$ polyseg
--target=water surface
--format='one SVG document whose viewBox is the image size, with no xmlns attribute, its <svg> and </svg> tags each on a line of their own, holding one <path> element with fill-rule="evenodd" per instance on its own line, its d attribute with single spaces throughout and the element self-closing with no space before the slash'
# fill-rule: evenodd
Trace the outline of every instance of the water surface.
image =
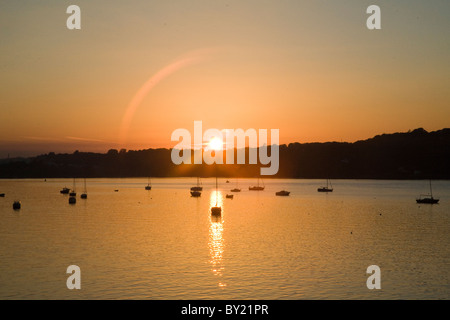
<svg viewBox="0 0 450 320">
<path fill-rule="evenodd" d="M 58 193 L 63 186 L 72 187 L 72 180 L 57 179 L 37 180 L 0 180 L 0 193 L 6 193 L 6 198 L 0 198 L 0 299 L 450 299 L 450 239 L 450 181 L 433 181 L 433 193 L 441 199 L 439 205 L 417 205 L 414 198 L 428 191 L 428 181 L 403 181 L 341 180 L 333 181 L 334 193 L 324 194 L 315 190 L 325 182 L 317 180 L 265 180 L 266 190 L 261 192 L 248 191 L 248 186 L 255 184 L 255 180 L 239 179 L 240 193 L 236 193 L 233 200 L 225 199 L 225 194 L 237 185 L 234 180 L 219 179 L 218 203 L 223 207 L 222 219 L 212 219 L 209 210 L 217 202 L 213 179 L 203 179 L 204 190 L 200 198 L 190 198 L 189 187 L 196 184 L 196 178 L 152 179 L 152 191 L 143 190 L 148 180 L 144 179 L 87 179 L 88 200 L 79 199 L 83 181 L 77 183 L 77 204 L 69 205 L 67 196 Z M 81 268 L 81 290 L 68 290 L 66 286 L 66 268 L 73 263 Z M 381 269 L 381 290 L 368 290 L 366 268 L 377 264 Z M 284 189 L 291 191 L 290 197 L 276 197 L 275 192 Z M 11 205 L 15 199 L 22 201 L 22 210 L 14 211 Z"/>
</svg>

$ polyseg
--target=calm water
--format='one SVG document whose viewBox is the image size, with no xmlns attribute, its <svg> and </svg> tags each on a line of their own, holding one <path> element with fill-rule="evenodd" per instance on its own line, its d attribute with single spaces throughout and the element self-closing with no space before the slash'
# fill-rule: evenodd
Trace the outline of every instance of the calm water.
<svg viewBox="0 0 450 320">
<path fill-rule="evenodd" d="M 234 179 L 227 185 L 224 179 L 219 179 L 219 202 L 224 206 L 221 220 L 212 220 L 208 209 L 215 203 L 214 179 L 203 179 L 204 190 L 201 198 L 190 198 L 189 187 L 197 183 L 195 178 L 177 179 L 152 179 L 153 191 L 143 190 L 148 179 L 87 179 L 88 200 L 78 198 L 83 188 L 80 180 L 77 186 L 78 196 L 76 205 L 68 205 L 68 196 L 58 193 L 63 186 L 72 187 L 72 180 L 0 180 L 0 193 L 6 192 L 6 197 L 0 199 L 0 299 L 435 299 L 450 299 L 450 181 L 433 182 L 435 196 L 440 198 L 440 205 L 417 205 L 414 198 L 428 191 L 428 181 L 333 181 L 334 192 L 330 194 L 316 193 L 323 180 L 265 180 L 266 190 L 262 192 L 248 191 L 248 186 L 256 182 L 251 180 L 238 180 L 242 191 L 231 200 L 224 197 L 228 190 L 236 186 Z M 81 268 L 81 290 L 68 290 L 66 286 L 66 268 L 73 263 Z M 374 264 L 381 267 L 381 290 L 368 290 L 366 268 Z M 275 197 L 274 192 L 284 189 L 291 190 L 291 197 Z M 22 201 L 22 209 L 17 212 L 11 208 L 15 199 Z"/>
</svg>

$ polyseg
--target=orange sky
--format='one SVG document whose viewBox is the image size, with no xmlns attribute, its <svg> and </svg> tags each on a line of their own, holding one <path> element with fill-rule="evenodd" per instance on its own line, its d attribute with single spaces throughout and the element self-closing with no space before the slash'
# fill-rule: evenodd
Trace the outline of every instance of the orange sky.
<svg viewBox="0 0 450 320">
<path fill-rule="evenodd" d="M 0 118 L 0 157 L 51 152 L 104 151 L 110 148 L 136 149 L 175 146 L 170 140 L 171 132 L 178 128 L 193 129 L 193 120 L 203 120 L 203 128 L 280 129 L 280 143 L 323 141 L 352 141 L 369 138 L 377 134 L 401 131 L 422 127 L 430 131 L 450 126 L 449 55 L 450 3 L 446 1 L 296 1 L 179 1 L 172 3 L 160 1 L 79 1 L 82 15 L 82 30 L 69 31 L 65 25 L 67 3 L 49 1 L 0 3 L 0 103 L 2 114 Z M 366 8 L 375 2 L 382 8 L 382 30 L 370 31 L 366 28 Z"/>
</svg>

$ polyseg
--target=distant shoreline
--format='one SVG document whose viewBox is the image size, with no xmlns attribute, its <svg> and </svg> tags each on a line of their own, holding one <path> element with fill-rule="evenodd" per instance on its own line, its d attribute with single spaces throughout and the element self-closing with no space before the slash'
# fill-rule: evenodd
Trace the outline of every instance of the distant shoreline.
<svg viewBox="0 0 450 320">
<path fill-rule="evenodd" d="M 450 180 L 450 129 L 444 129 L 432 132 L 428 132 L 421 128 L 409 132 L 379 135 L 369 139 L 352 143 L 342 142 L 310 143 L 294 143 L 279 146 L 279 172 L 273 176 L 263 176 L 264 179 L 278 178 L 297 179 L 394 180 Z M 201 165 L 173 164 L 171 160 L 171 149 L 121 150 L 110 149 L 107 153 L 75 152 L 71 154 L 60 154 L 50 153 L 30 158 L 0 159 L 0 179 L 89 178 L 184 177 L 211 177 L 215 176 L 232 179 L 234 177 L 255 178 L 260 175 L 260 165 L 252 164 Z M 250 154 L 246 148 L 246 157 Z"/>
</svg>

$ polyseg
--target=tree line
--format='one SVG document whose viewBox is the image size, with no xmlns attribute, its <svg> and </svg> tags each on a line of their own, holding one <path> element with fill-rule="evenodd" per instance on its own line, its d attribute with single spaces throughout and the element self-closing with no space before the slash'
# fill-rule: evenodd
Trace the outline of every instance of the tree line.
<svg viewBox="0 0 450 320">
<path fill-rule="evenodd" d="M 421 128 L 405 133 L 383 134 L 369 139 L 352 143 L 342 142 L 310 143 L 293 143 L 279 146 L 280 158 L 279 170 L 274 178 L 320 178 L 343 179 L 450 179 L 450 129 L 428 132 Z M 4 159 L 0 160 L 0 178 L 66 178 L 135 177 L 208 177 L 217 175 L 223 177 L 256 177 L 259 173 L 260 165 L 248 164 L 213 165 L 176 165 L 171 162 L 171 149 L 157 149 L 133 150 L 118 150 L 112 149 L 105 153 L 79 152 L 60 154 L 50 153 L 28 158 Z"/>
</svg>

